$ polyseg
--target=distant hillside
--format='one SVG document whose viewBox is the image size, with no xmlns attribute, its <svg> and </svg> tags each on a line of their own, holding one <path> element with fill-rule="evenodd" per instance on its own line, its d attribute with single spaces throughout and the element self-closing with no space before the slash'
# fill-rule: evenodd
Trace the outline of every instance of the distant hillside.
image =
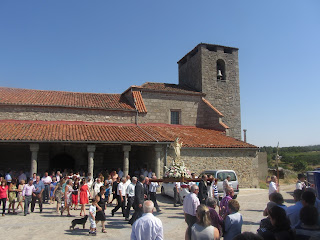
<svg viewBox="0 0 320 240">
<path fill-rule="evenodd" d="M 315 168 L 320 167 L 320 145 L 314 145 L 312 146 L 296 146 L 279 148 L 279 155 L 282 157 L 279 163 L 279 166 L 296 171 L 303 171 L 312 170 Z M 260 148 L 260 152 L 267 152 L 268 156 L 268 167 L 275 167 L 275 159 L 277 148 L 268 146 L 270 147 L 265 146 Z"/>
</svg>

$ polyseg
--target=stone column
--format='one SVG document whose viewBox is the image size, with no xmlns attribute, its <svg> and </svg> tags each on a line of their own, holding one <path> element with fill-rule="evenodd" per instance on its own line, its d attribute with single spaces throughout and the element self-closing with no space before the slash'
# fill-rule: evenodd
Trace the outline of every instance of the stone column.
<svg viewBox="0 0 320 240">
<path fill-rule="evenodd" d="M 31 158 L 31 164 L 30 173 L 30 177 L 32 177 L 33 173 L 37 173 L 37 162 L 38 158 L 39 144 L 30 144 Z"/>
<path fill-rule="evenodd" d="M 156 144 L 155 149 L 155 173 L 157 178 L 160 178 L 160 161 L 162 148 L 161 146 L 157 146 Z"/>
<path fill-rule="evenodd" d="M 93 176 L 94 162 L 94 153 L 96 149 L 96 146 L 94 145 L 87 145 L 88 157 L 88 173 L 91 173 L 92 180 L 94 175 Z"/>
<path fill-rule="evenodd" d="M 123 163 L 123 176 L 127 176 L 129 172 L 129 151 L 131 151 L 131 145 L 123 145 L 124 156 Z"/>
</svg>

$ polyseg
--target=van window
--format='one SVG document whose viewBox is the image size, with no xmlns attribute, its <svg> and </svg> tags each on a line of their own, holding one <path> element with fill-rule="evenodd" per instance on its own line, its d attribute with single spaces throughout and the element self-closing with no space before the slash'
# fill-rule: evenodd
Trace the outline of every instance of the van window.
<svg viewBox="0 0 320 240">
<path fill-rule="evenodd" d="M 232 172 L 220 172 L 217 174 L 217 178 L 221 181 L 222 181 L 226 179 L 229 174 L 231 177 L 230 181 L 236 181 L 236 175 Z"/>
</svg>

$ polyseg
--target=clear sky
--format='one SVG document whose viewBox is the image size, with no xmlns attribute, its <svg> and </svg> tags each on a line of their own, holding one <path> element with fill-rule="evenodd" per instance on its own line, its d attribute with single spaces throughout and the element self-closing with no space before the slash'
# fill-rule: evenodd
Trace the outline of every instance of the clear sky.
<svg viewBox="0 0 320 240">
<path fill-rule="evenodd" d="M 320 112 L 319 108 L 320 96 L 320 1 L 273 0 L 267 1 L 246 0 L 222 1 L 202 1 L 180 0 L 146 1 L 66 0 L 28 0 L 1 0 L 0 5 L 0 85 L 9 87 L 84 92 L 121 93 L 131 85 L 140 85 L 145 82 L 155 82 L 178 83 L 178 67 L 176 62 L 200 42 L 224 45 L 239 48 L 240 77 L 242 128 L 247 129 L 247 138 L 249 142 L 258 146 L 271 145 L 290 146 L 320 144 Z"/>
</svg>

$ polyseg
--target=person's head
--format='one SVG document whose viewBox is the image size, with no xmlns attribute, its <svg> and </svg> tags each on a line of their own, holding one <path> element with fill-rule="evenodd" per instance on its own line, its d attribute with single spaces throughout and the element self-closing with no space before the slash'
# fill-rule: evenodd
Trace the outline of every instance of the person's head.
<svg viewBox="0 0 320 240">
<path fill-rule="evenodd" d="M 59 170 L 56 172 L 56 175 L 60 175 L 61 174 Z"/>
<path fill-rule="evenodd" d="M 196 177 L 195 173 L 191 173 L 191 178 L 194 179 L 195 179 L 195 175 Z"/>
<path fill-rule="evenodd" d="M 238 201 L 233 199 L 228 201 L 228 206 L 231 213 L 235 213 L 239 211 L 240 207 L 240 205 Z"/>
<path fill-rule="evenodd" d="M 200 204 L 197 208 L 196 212 L 197 222 L 198 224 L 206 227 L 211 225 L 211 221 L 210 217 L 209 208 L 203 204 Z"/>
<path fill-rule="evenodd" d="M 303 206 L 308 206 L 306 205 L 313 206 L 314 206 L 316 199 L 316 197 L 314 193 L 310 191 L 305 191 L 305 193 L 304 191 L 302 195 L 301 199 L 302 197 L 302 202 Z"/>
<path fill-rule="evenodd" d="M 126 181 L 126 177 L 122 177 L 121 180 L 122 183 L 125 183 Z"/>
<path fill-rule="evenodd" d="M 127 181 L 131 179 L 130 175 L 127 175 L 126 178 Z"/>
<path fill-rule="evenodd" d="M 269 215 L 269 212 L 272 207 L 277 206 L 277 204 L 275 202 L 271 201 L 270 200 L 267 204 L 266 211 L 265 209 L 266 213 L 265 216 Z"/>
<path fill-rule="evenodd" d="M 137 177 L 132 177 L 132 183 L 135 184 L 136 184 L 137 180 Z"/>
<path fill-rule="evenodd" d="M 276 183 L 277 182 L 277 178 L 274 174 L 272 177 L 271 175 L 271 181 Z"/>
<path fill-rule="evenodd" d="M 31 179 L 33 178 L 29 179 L 28 183 L 30 186 L 33 185 L 33 179 Z"/>
<path fill-rule="evenodd" d="M 203 182 L 204 181 L 207 181 L 208 177 L 205 173 L 202 177 Z"/>
<path fill-rule="evenodd" d="M 217 205 L 217 200 L 216 199 L 212 197 L 208 197 L 206 201 L 206 204 L 207 206 L 212 208 L 215 209 Z"/>
<path fill-rule="evenodd" d="M 195 184 L 193 184 L 190 189 L 192 193 L 198 194 L 199 190 L 199 187 Z"/>
<path fill-rule="evenodd" d="M 217 184 L 218 180 L 218 178 L 215 178 L 214 180 L 215 186 Z"/>
<path fill-rule="evenodd" d="M 300 173 L 299 175 L 298 173 L 298 179 L 301 181 L 305 181 L 305 175 Z"/>
<path fill-rule="evenodd" d="M 1 186 L 6 186 L 7 185 L 7 181 L 3 179 L 1 182 Z"/>
<path fill-rule="evenodd" d="M 284 209 L 278 206 L 273 206 L 269 211 L 269 215 L 271 223 L 276 229 L 283 230 L 289 230 L 290 228 L 290 222 L 286 215 L 286 213 Z"/>
<path fill-rule="evenodd" d="M 106 187 L 105 186 L 101 186 L 100 189 L 100 193 L 103 194 L 106 192 Z"/>
<path fill-rule="evenodd" d="M 75 185 L 79 184 L 79 179 L 77 177 L 74 182 Z"/>
<path fill-rule="evenodd" d="M 52 181 L 55 182 L 57 181 L 55 180 L 57 180 L 55 176 L 53 178 L 52 176 Z"/>
<path fill-rule="evenodd" d="M 116 180 L 117 182 L 121 182 L 119 181 L 121 180 L 119 176 L 118 176 Z"/>
<path fill-rule="evenodd" d="M 17 183 L 17 179 L 15 178 L 13 178 L 11 182 L 11 184 L 16 185 Z"/>
<path fill-rule="evenodd" d="M 230 181 L 231 177 L 230 175 L 227 175 L 226 179 L 229 181 Z"/>
<path fill-rule="evenodd" d="M 48 172 L 46 171 L 44 175 L 46 177 L 48 177 Z"/>
<path fill-rule="evenodd" d="M 36 177 L 36 182 L 39 182 L 40 180 L 40 176 L 38 174 Z"/>
<path fill-rule="evenodd" d="M 97 183 L 100 183 L 102 181 L 100 180 L 102 179 L 98 178 L 96 179 Z"/>
<path fill-rule="evenodd" d="M 316 207 L 307 205 L 308 206 L 304 206 L 300 211 L 300 219 L 303 224 L 310 226 L 316 225 L 318 221 L 318 212 Z"/>
<path fill-rule="evenodd" d="M 297 190 L 294 190 L 293 195 L 295 203 L 296 202 L 300 201 L 301 199 L 301 198 L 303 191 L 299 189 L 295 189 Z"/>
<path fill-rule="evenodd" d="M 234 196 L 234 192 L 233 188 L 229 187 L 226 189 L 226 195 L 230 195 L 228 196 L 233 197 Z"/>
<path fill-rule="evenodd" d="M 145 183 L 148 184 L 149 182 L 149 178 L 147 177 L 145 177 Z"/>
<path fill-rule="evenodd" d="M 25 184 L 25 180 L 22 179 L 20 182 L 21 185 Z"/>
<path fill-rule="evenodd" d="M 140 175 L 139 178 L 139 182 L 144 183 L 145 181 L 145 176 L 144 175 Z"/>
<path fill-rule="evenodd" d="M 66 185 L 72 185 L 72 180 L 70 179 L 68 179 Z"/>
<path fill-rule="evenodd" d="M 285 202 L 284 201 L 282 194 L 276 192 L 269 195 L 269 200 L 276 203 L 276 204 L 281 205 Z"/>
<path fill-rule="evenodd" d="M 154 208 L 154 203 L 150 200 L 146 200 L 143 204 L 143 212 L 146 213 L 152 213 Z"/>
<path fill-rule="evenodd" d="M 36 173 L 33 173 L 33 178 L 36 178 Z"/>
<path fill-rule="evenodd" d="M 232 239 L 235 240 L 263 240 L 263 238 L 257 234 L 255 234 L 251 232 L 244 232 L 242 233 L 237 235 Z"/>
<path fill-rule="evenodd" d="M 63 177 L 60 181 L 60 186 L 62 186 L 66 181 Z"/>
</svg>

